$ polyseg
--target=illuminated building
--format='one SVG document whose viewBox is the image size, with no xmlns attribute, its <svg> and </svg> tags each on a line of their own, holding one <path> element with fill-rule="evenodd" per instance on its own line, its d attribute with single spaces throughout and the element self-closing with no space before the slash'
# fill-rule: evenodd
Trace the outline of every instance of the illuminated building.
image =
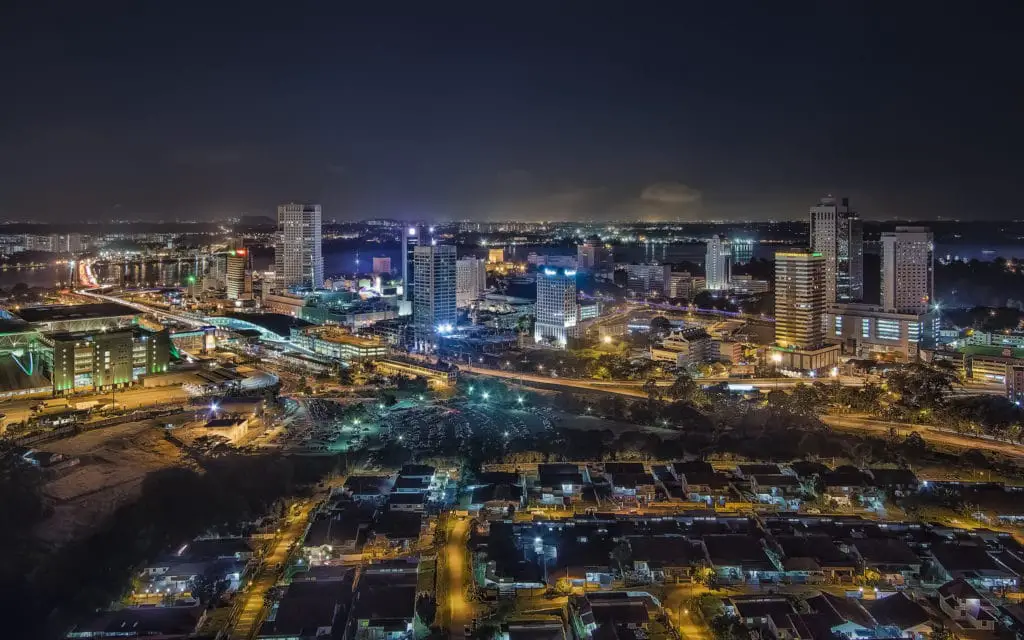
<svg viewBox="0 0 1024 640">
<path fill-rule="evenodd" d="M 577 336 L 578 318 L 578 311 L 575 276 L 575 269 L 547 267 L 542 267 L 538 273 L 537 286 L 536 318 L 534 326 L 534 336 L 536 343 L 545 342 L 564 347 L 569 338 Z"/>
<path fill-rule="evenodd" d="M 727 243 L 718 235 L 714 235 L 707 243 L 705 260 L 706 286 L 707 290 L 720 290 L 729 288 L 730 274 L 730 255 Z"/>
<path fill-rule="evenodd" d="M 894 232 L 883 233 L 881 237 L 882 252 L 881 281 L 881 301 L 883 309 L 902 313 L 926 313 L 933 302 L 934 283 L 933 250 L 933 235 L 924 227 L 896 227 Z"/>
<path fill-rule="evenodd" d="M 1007 399 L 1019 406 L 1024 402 L 1024 366 L 1018 365 L 1006 365 L 1006 369 L 1005 382 Z"/>
<path fill-rule="evenodd" d="M 888 312 L 878 306 L 856 303 L 830 305 L 825 323 L 827 341 L 840 344 L 843 352 L 863 358 L 875 356 L 884 356 L 902 360 L 916 360 L 920 346 L 931 342 L 937 329 L 937 317 L 933 314 L 921 314 Z"/>
<path fill-rule="evenodd" d="M 373 257 L 372 262 L 372 274 L 387 275 L 391 273 L 391 261 L 390 257 Z"/>
<path fill-rule="evenodd" d="M 504 263 L 504 248 L 490 248 L 488 252 L 488 262 L 493 263 Z"/>
<path fill-rule="evenodd" d="M 752 261 L 755 241 L 751 239 L 734 238 L 730 240 L 730 254 L 733 264 L 746 264 Z"/>
<path fill-rule="evenodd" d="M 317 289 L 322 287 L 324 279 L 323 271 L 321 205 L 289 203 L 278 206 L 278 229 L 275 247 L 276 287 L 282 291 L 298 287 Z"/>
<path fill-rule="evenodd" d="M 436 343 L 436 334 L 451 333 L 457 321 L 456 296 L 456 247 L 449 245 L 416 246 L 414 253 L 414 266 L 415 282 L 413 288 L 413 316 L 415 347 L 420 350 L 430 350 Z"/>
<path fill-rule="evenodd" d="M 52 349 L 51 376 L 54 394 L 72 392 L 78 390 L 103 390 L 126 387 L 143 375 L 166 372 L 169 363 L 170 353 L 170 339 L 168 330 L 150 331 L 139 328 L 112 331 L 90 332 L 66 332 L 50 334 L 43 337 L 43 342 Z"/>
<path fill-rule="evenodd" d="M 776 289 L 775 294 L 775 341 L 777 349 L 773 356 L 783 368 L 812 371 L 832 366 L 838 361 L 839 345 L 825 346 L 824 320 L 826 310 L 825 299 L 825 259 L 821 253 L 806 250 L 779 252 L 775 254 Z"/>
<path fill-rule="evenodd" d="M 627 264 L 626 268 L 627 276 L 627 288 L 631 296 L 638 299 L 645 299 L 649 297 L 659 297 L 668 293 L 671 273 L 671 265 L 647 264 Z"/>
<path fill-rule="evenodd" d="M 862 222 L 855 211 L 850 209 L 848 198 L 843 198 L 838 202 L 832 196 L 826 196 L 810 209 L 810 240 L 812 250 L 822 254 L 825 261 L 826 304 L 855 301 L 863 299 L 863 239 Z"/>
<path fill-rule="evenodd" d="M 418 245 L 429 246 L 433 243 L 427 227 L 421 226 L 410 226 L 402 232 L 402 270 L 403 300 L 410 302 L 414 301 L 415 273 L 415 250 Z"/>
<path fill-rule="evenodd" d="M 456 261 L 456 304 L 458 308 L 463 308 L 479 298 L 487 288 L 486 279 L 486 260 L 470 257 L 465 257 Z"/>
<path fill-rule="evenodd" d="M 252 298 L 252 280 L 251 271 L 248 267 L 249 257 L 247 250 L 243 248 L 230 250 L 226 258 L 225 279 L 227 300 L 247 300 Z"/>
</svg>

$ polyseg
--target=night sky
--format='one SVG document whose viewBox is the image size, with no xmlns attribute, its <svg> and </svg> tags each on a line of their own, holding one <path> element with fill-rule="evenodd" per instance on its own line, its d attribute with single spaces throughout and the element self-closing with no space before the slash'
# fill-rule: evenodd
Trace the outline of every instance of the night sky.
<svg viewBox="0 0 1024 640">
<path fill-rule="evenodd" d="M 0 217 L 56 221 L 139 217 L 153 220 L 271 213 L 278 202 L 294 199 L 322 202 L 326 218 L 545 219 L 797 219 L 826 190 L 849 195 L 866 218 L 1021 218 L 1019 184 L 1024 176 L 1023 2 L 590 2 L 360 3 L 291 1 L 274 3 L 133 1 L 19 2 L 0 8 Z M 358 13 L 355 4 L 388 5 L 390 12 Z"/>
</svg>

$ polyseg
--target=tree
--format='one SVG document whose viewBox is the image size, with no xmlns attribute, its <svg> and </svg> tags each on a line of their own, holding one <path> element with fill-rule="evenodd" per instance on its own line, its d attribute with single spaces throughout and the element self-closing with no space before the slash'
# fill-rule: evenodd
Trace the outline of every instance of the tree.
<svg viewBox="0 0 1024 640">
<path fill-rule="evenodd" d="M 692 402 L 699 389 L 697 385 L 689 374 L 684 372 L 678 375 L 670 386 L 666 389 L 666 395 L 670 398 L 677 401 Z"/>
<path fill-rule="evenodd" d="M 610 552 L 610 558 L 616 562 L 619 568 L 620 574 L 625 575 L 627 565 L 631 564 L 632 552 L 627 540 L 620 540 Z"/>
</svg>

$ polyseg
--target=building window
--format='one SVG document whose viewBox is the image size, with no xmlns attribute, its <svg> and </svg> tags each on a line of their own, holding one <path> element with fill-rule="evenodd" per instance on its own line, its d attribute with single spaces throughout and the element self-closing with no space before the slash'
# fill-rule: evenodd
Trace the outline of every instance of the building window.
<svg viewBox="0 0 1024 640">
<path fill-rule="evenodd" d="M 918 322 L 909 322 L 908 325 L 908 341 L 912 343 L 918 343 L 920 336 L 920 326 Z"/>
<path fill-rule="evenodd" d="M 835 318 L 835 324 L 834 328 L 835 334 L 838 336 L 842 334 L 843 316 L 837 315 Z"/>
<path fill-rule="evenodd" d="M 900 325 L 898 320 L 879 319 L 876 323 L 877 337 L 883 340 L 900 340 Z"/>
<path fill-rule="evenodd" d="M 871 338 L 870 325 L 870 318 L 864 318 L 861 320 L 862 338 Z"/>
</svg>

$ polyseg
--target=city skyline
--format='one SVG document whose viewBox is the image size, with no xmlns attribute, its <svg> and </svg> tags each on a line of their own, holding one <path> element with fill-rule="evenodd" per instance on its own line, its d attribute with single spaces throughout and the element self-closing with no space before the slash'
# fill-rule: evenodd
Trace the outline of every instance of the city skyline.
<svg viewBox="0 0 1024 640">
<path fill-rule="evenodd" d="M 5 16 L 11 34 L 0 42 L 5 58 L 20 61 L 6 88 L 19 98 L 0 105 L 0 218 L 56 222 L 116 218 L 209 220 L 244 213 L 271 216 L 277 203 L 295 200 L 322 203 L 327 219 L 708 220 L 800 219 L 823 192 L 848 195 L 865 219 L 1010 219 L 1024 127 L 1014 115 L 1011 44 L 1012 3 L 991 5 L 985 15 L 903 5 L 881 11 L 835 4 L 791 17 L 760 7 L 662 7 L 638 13 L 622 7 L 588 12 L 585 23 L 569 8 L 543 11 L 486 7 L 408 11 L 398 16 L 327 6 L 238 13 L 223 7 L 174 6 L 63 7 L 59 13 L 27 2 Z M 182 33 L 199 33 L 183 47 Z M 299 38 L 303 47 L 280 47 Z"/>
</svg>

